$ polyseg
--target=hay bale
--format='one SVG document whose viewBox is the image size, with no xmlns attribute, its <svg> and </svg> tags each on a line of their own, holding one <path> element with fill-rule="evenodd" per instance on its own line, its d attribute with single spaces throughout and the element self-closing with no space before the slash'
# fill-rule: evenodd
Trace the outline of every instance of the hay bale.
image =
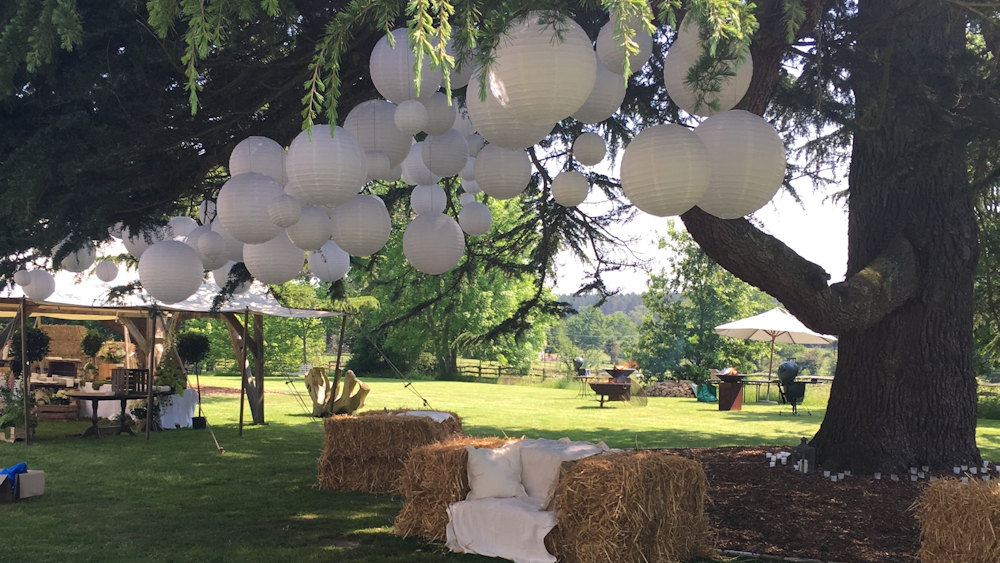
<svg viewBox="0 0 1000 563">
<path fill-rule="evenodd" d="M 83 326 L 71 325 L 42 325 L 40 329 L 50 337 L 50 347 L 49 356 L 60 358 L 85 360 L 86 357 L 81 348 L 81 341 L 87 332 L 87 328 Z"/>
<path fill-rule="evenodd" d="M 499 448 L 507 441 L 499 438 L 480 438 L 456 437 L 446 441 L 412 449 L 398 481 L 397 492 L 405 496 L 405 502 L 395 521 L 395 534 L 404 537 L 416 535 L 432 540 L 445 541 L 448 518 L 447 509 L 449 504 L 463 500 L 470 490 L 467 475 L 467 446 L 486 448 Z"/>
<path fill-rule="evenodd" d="M 550 503 L 559 513 L 558 525 L 546 536 L 546 546 L 560 561 L 571 563 L 603 563 L 609 561 L 632 563 L 679 561 L 714 554 L 713 537 L 705 507 L 708 488 L 707 478 L 699 462 L 661 451 L 625 451 L 590 457 L 564 463 Z"/>
<path fill-rule="evenodd" d="M 457 434 L 461 435 L 461 423 L 456 414 L 450 413 L 455 419 L 440 423 L 426 417 L 406 416 L 397 416 L 398 411 L 372 411 L 357 415 L 343 415 L 330 417 L 324 420 L 325 433 L 323 450 L 318 461 L 319 477 L 319 486 L 324 489 L 372 492 L 393 492 L 404 462 L 413 448 L 441 441 Z"/>
<path fill-rule="evenodd" d="M 944 479 L 929 484 L 914 505 L 918 519 L 921 523 L 921 544 L 918 554 L 921 563 L 994 563 L 1000 560 L 1000 541 L 997 536 L 1000 525 L 1000 482 L 992 480 L 988 482 L 976 481 L 965 483 L 952 479 Z"/>
</svg>

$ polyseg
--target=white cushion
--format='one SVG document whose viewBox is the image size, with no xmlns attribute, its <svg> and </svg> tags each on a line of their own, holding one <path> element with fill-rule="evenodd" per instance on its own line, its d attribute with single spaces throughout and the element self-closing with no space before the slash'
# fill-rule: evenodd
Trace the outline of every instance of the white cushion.
<svg viewBox="0 0 1000 563">
<path fill-rule="evenodd" d="M 521 441 L 521 481 L 526 491 L 529 496 L 544 499 L 548 497 L 557 480 L 562 462 L 579 459 L 600 453 L 605 450 L 598 446 L 587 442 L 556 441 L 545 439 L 528 439 Z"/>
<path fill-rule="evenodd" d="M 508 559 L 518 563 L 556 563 L 556 558 L 545 549 L 544 538 L 557 524 L 557 515 L 553 512 L 540 510 L 538 500 L 530 497 L 519 498 L 485 499 L 452 503 L 448 508 L 449 521 L 446 529 L 447 547 L 456 552 L 477 554 Z"/>
<path fill-rule="evenodd" d="M 468 477 L 471 491 L 465 499 L 470 500 L 488 498 L 503 498 L 528 496 L 521 482 L 521 442 L 512 442 L 498 449 L 478 448 L 467 446 L 468 456 Z"/>
</svg>

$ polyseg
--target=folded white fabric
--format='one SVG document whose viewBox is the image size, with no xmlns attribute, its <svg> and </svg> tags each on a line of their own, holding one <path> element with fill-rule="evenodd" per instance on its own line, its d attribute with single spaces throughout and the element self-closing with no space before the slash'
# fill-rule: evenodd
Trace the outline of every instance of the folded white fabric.
<svg viewBox="0 0 1000 563">
<path fill-rule="evenodd" d="M 435 411 L 415 410 L 417 411 L 405 411 L 397 414 L 400 416 L 417 416 L 430 418 L 438 422 L 444 422 L 453 418 L 453 417 L 450 413 Z"/>
<path fill-rule="evenodd" d="M 509 559 L 519 563 L 553 563 L 557 560 L 544 547 L 544 538 L 557 523 L 556 512 L 540 511 L 540 499 L 529 497 L 512 498 L 493 498 L 453 503 L 448 508 L 449 522 L 446 529 L 446 546 L 453 551 Z"/>
<path fill-rule="evenodd" d="M 558 478 L 562 462 L 579 459 L 604 452 L 601 447 L 588 442 L 558 441 L 546 439 L 528 439 L 521 442 L 521 481 L 526 491 L 529 496 L 544 499 L 548 497 Z"/>
<path fill-rule="evenodd" d="M 465 500 L 472 500 L 490 498 L 522 497 L 527 495 L 521 481 L 521 442 L 511 442 L 498 449 L 480 448 L 466 446 L 468 453 L 468 477 L 471 490 Z"/>
</svg>

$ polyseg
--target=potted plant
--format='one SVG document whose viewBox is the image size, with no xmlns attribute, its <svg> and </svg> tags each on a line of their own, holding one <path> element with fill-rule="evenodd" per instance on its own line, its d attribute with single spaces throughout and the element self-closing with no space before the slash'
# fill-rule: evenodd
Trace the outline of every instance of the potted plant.
<svg viewBox="0 0 1000 563">
<path fill-rule="evenodd" d="M 84 353 L 90 360 L 85 367 L 85 374 L 84 379 L 88 381 L 94 381 L 97 377 L 97 356 L 100 352 L 104 344 L 104 339 L 97 329 L 89 329 L 81 342 L 81 348 Z"/>
<path fill-rule="evenodd" d="M 34 397 L 29 394 L 29 407 L 31 414 L 29 418 L 29 425 L 27 431 L 24 427 L 25 415 L 24 407 L 25 407 L 22 383 L 15 379 L 13 388 L 0 383 L 0 431 L 4 431 L 8 428 L 14 428 L 14 440 L 22 440 L 31 435 L 39 422 L 33 411 L 36 404 Z"/>
<path fill-rule="evenodd" d="M 177 342 L 177 351 L 182 361 L 186 364 L 192 364 L 195 366 L 196 382 L 200 371 L 197 366 L 208 358 L 211 348 L 209 338 L 205 335 L 192 332 L 186 332 L 179 335 Z M 198 383 L 198 415 L 192 418 L 192 427 L 196 429 L 205 429 L 207 426 L 207 420 L 204 416 L 201 407 L 200 380 Z"/>
<path fill-rule="evenodd" d="M 99 371 L 99 379 L 104 380 L 111 380 L 111 369 L 115 367 L 121 367 L 126 355 L 124 343 L 119 341 L 108 341 L 103 344 L 102 349 L 105 351 L 97 357 L 102 362 L 98 365 Z"/>
<path fill-rule="evenodd" d="M 39 328 L 28 326 L 25 331 L 26 359 L 29 364 L 40 361 L 49 354 L 50 348 L 50 336 Z M 21 357 L 21 335 L 20 330 L 15 330 L 12 336 L 12 345 L 10 348 L 10 353 L 12 357 L 11 370 L 16 376 L 20 375 L 22 370 L 23 364 Z"/>
</svg>

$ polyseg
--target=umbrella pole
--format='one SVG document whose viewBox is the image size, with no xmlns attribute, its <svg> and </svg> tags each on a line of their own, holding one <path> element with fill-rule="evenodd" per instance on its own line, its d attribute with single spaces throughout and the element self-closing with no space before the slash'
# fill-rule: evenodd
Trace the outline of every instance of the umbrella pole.
<svg viewBox="0 0 1000 563">
<path fill-rule="evenodd" d="M 773 336 L 771 340 L 770 350 L 769 367 L 767 389 L 767 397 L 770 401 L 770 390 L 772 375 L 774 349 L 775 339 Z"/>
</svg>

